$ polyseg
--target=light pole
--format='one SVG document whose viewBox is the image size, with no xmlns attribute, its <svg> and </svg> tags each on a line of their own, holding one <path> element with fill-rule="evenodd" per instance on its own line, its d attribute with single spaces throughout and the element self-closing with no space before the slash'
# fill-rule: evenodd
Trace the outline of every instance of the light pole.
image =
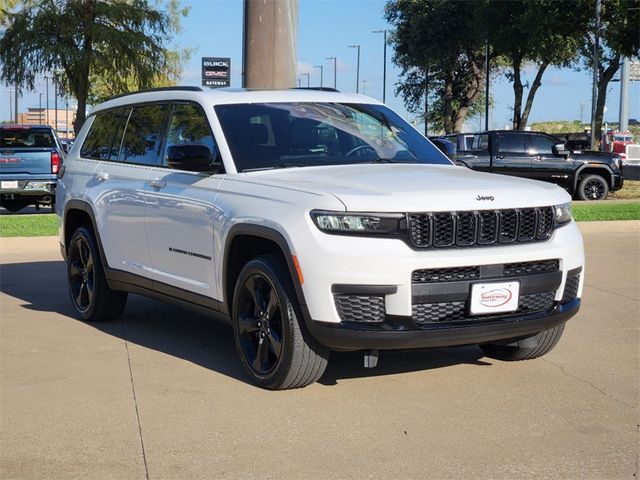
<svg viewBox="0 0 640 480">
<path fill-rule="evenodd" d="M 46 91 L 46 123 L 49 124 L 49 95 L 48 82 L 50 77 L 45 75 L 44 77 L 45 81 Z"/>
<path fill-rule="evenodd" d="M 333 60 L 334 66 L 334 86 L 333 88 L 337 90 L 337 57 L 329 57 L 325 59 L 328 60 Z"/>
<path fill-rule="evenodd" d="M 9 94 L 9 121 L 13 123 L 17 123 L 17 119 L 16 121 L 14 121 L 13 116 L 13 89 L 10 88 L 6 90 Z"/>
<path fill-rule="evenodd" d="M 39 123 L 41 126 L 42 122 L 42 98 L 43 94 L 41 93 L 39 93 Z"/>
<path fill-rule="evenodd" d="M 316 68 L 320 69 L 320 88 L 323 88 L 323 67 L 322 65 L 318 65 L 313 67 Z"/>
<path fill-rule="evenodd" d="M 595 9 L 595 28 L 593 46 L 593 72 L 592 95 L 591 128 L 591 150 L 597 150 L 599 140 L 596 136 L 596 117 L 598 90 L 599 52 L 600 20 L 601 4 L 601 0 L 596 0 Z"/>
<path fill-rule="evenodd" d="M 365 80 L 363 80 L 362 83 L 363 95 L 366 95 L 366 85 L 367 81 Z"/>
<path fill-rule="evenodd" d="M 383 92 L 382 99 L 384 104 L 386 101 L 386 69 L 387 49 L 387 30 L 376 30 L 371 33 L 383 33 L 384 42 L 383 55 Z"/>
<path fill-rule="evenodd" d="M 357 48 L 357 62 L 356 81 L 356 93 L 359 93 L 359 85 L 360 81 L 359 80 L 360 60 L 360 46 L 361 45 L 358 44 L 354 45 L 347 46 L 350 48 Z"/>
<path fill-rule="evenodd" d="M 301 76 L 306 76 L 307 78 L 307 88 L 311 87 L 310 86 L 310 74 L 308 73 L 302 73 Z"/>
</svg>

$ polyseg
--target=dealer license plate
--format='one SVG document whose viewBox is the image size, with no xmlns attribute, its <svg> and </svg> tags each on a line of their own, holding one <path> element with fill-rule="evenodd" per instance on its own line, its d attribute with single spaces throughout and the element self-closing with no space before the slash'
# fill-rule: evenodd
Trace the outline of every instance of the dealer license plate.
<svg viewBox="0 0 640 480">
<path fill-rule="evenodd" d="M 472 287 L 471 293 L 470 312 L 472 315 L 510 312 L 516 311 L 518 307 L 519 291 L 520 285 L 518 281 L 514 282 L 486 283 L 474 284 Z"/>
<path fill-rule="evenodd" d="M 0 188 L 3 189 L 18 189 L 18 181 L 0 181 Z"/>
</svg>

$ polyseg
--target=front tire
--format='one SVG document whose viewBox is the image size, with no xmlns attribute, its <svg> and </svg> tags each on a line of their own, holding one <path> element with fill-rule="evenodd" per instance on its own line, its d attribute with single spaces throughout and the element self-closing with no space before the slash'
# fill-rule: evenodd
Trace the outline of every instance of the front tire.
<svg viewBox="0 0 640 480">
<path fill-rule="evenodd" d="M 578 189 L 578 195 L 581 200 L 590 201 L 599 200 L 603 200 L 607 198 L 609 191 L 609 187 L 605 179 L 599 175 L 593 174 L 585 176 L 580 182 Z"/>
<path fill-rule="evenodd" d="M 500 360 L 511 361 L 517 361 L 537 358 L 543 356 L 554 348 L 562 336 L 564 329 L 564 323 L 557 326 L 539 333 L 533 337 L 526 340 L 535 342 L 537 339 L 537 344 L 533 347 L 527 347 L 507 345 L 489 344 L 479 345 L 488 357 Z"/>
<path fill-rule="evenodd" d="M 76 312 L 81 319 L 88 322 L 93 322 L 111 320 L 120 316 L 125 306 L 128 294 L 124 292 L 111 290 L 108 285 L 94 235 L 90 229 L 84 226 L 78 228 L 74 233 L 68 246 L 67 259 L 67 267 L 69 290 L 72 304 Z"/>
<path fill-rule="evenodd" d="M 275 255 L 264 255 L 249 261 L 240 272 L 234 291 L 232 313 L 235 342 L 243 366 L 253 381 L 263 388 L 278 390 L 304 387 L 317 381 L 323 373 L 328 361 L 329 351 L 309 335 L 301 321 L 300 311 L 289 273 L 280 257 Z"/>
</svg>

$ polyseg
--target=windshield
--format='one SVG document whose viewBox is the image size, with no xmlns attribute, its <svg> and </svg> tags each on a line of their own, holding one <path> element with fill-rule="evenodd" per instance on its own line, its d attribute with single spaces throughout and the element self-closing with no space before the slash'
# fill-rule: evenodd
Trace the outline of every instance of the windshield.
<svg viewBox="0 0 640 480">
<path fill-rule="evenodd" d="M 7 127 L 0 129 L 0 148 L 22 148 L 26 147 L 41 148 L 52 148 L 56 146 L 54 138 L 51 129 L 45 128 L 15 127 Z"/>
<path fill-rule="evenodd" d="M 361 163 L 398 163 L 451 164 L 448 158 L 394 112 L 383 105 L 326 103 L 271 103 L 219 105 L 215 108 L 238 172 L 263 169 L 327 165 L 339 165 Z"/>
</svg>

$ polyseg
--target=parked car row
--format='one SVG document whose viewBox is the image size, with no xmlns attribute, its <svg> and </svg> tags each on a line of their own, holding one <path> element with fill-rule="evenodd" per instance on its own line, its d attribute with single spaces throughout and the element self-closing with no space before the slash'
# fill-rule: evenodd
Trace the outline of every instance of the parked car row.
<svg viewBox="0 0 640 480">
<path fill-rule="evenodd" d="M 607 198 L 609 192 L 622 188 L 624 180 L 621 155 L 614 153 L 575 150 L 569 149 L 562 140 L 542 132 L 510 131 L 488 131 L 470 134 L 463 133 L 446 135 L 432 139 L 437 146 L 458 164 L 476 170 L 527 178 L 555 183 L 563 188 L 576 198 L 583 200 L 602 200 Z"/>
</svg>

